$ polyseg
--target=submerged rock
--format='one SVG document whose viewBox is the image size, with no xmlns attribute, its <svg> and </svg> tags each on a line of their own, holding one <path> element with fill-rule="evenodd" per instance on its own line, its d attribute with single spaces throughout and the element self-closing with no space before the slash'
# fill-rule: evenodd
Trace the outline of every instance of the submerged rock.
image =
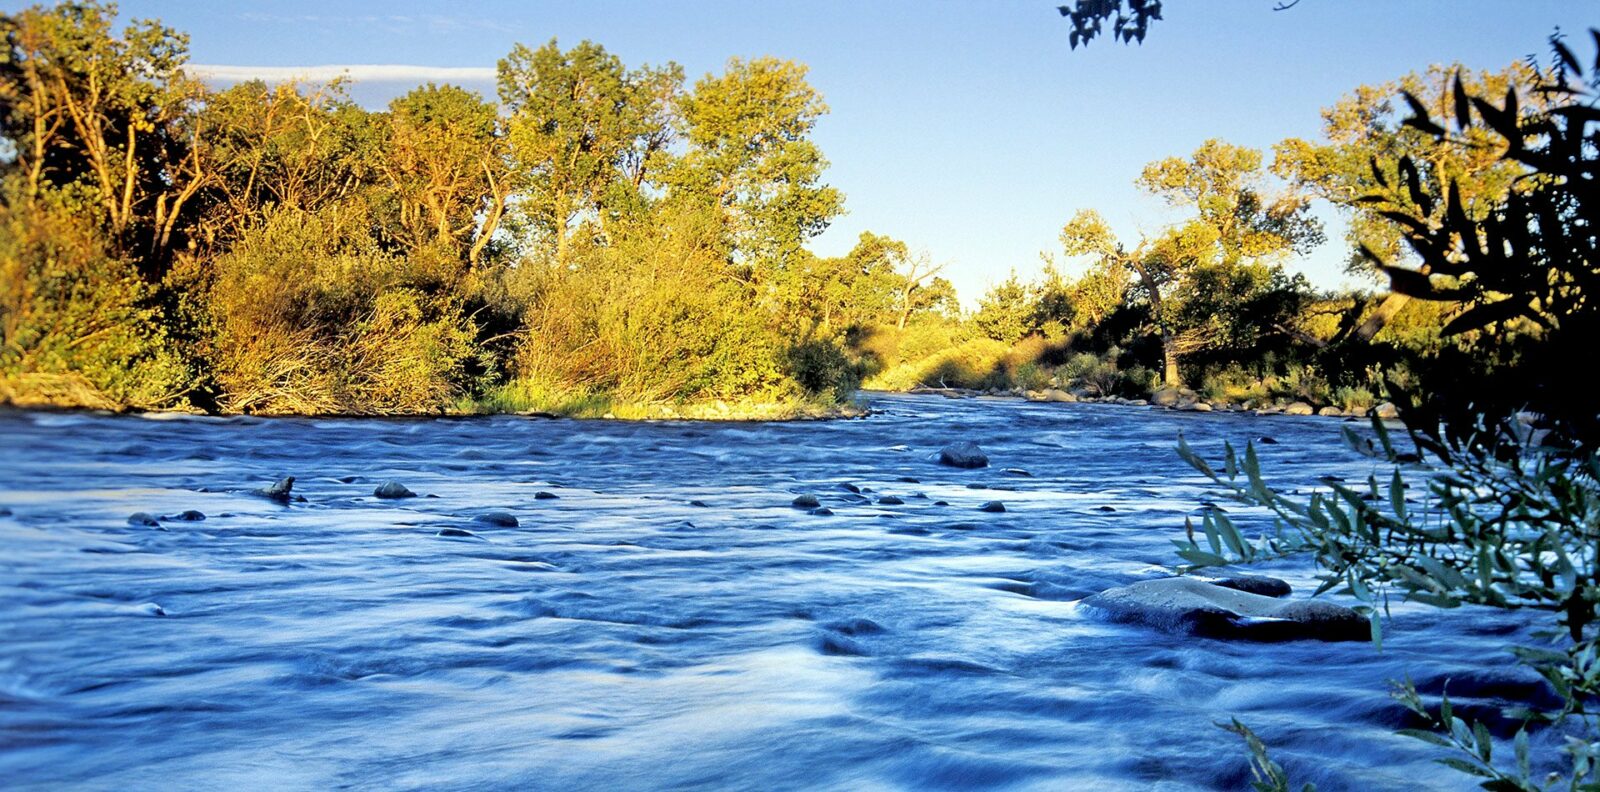
<svg viewBox="0 0 1600 792">
<path fill-rule="evenodd" d="M 499 527 L 519 527 L 519 521 L 515 516 L 508 512 L 502 511 L 491 511 L 479 515 L 474 518 L 474 522 Z"/>
<path fill-rule="evenodd" d="M 541 490 L 536 492 L 534 496 L 535 500 L 544 500 L 557 499 L 560 497 L 553 493 Z"/>
<path fill-rule="evenodd" d="M 207 520 L 207 518 L 205 514 L 196 510 L 185 510 L 176 515 L 164 515 L 158 519 L 167 520 L 195 522 Z"/>
<path fill-rule="evenodd" d="M 816 496 L 808 494 L 803 494 L 794 498 L 791 502 L 792 507 L 800 509 L 813 509 L 820 506 L 820 502 Z"/>
<path fill-rule="evenodd" d="M 281 479 L 269 487 L 251 490 L 249 494 L 287 504 L 293 499 L 292 490 L 295 480 L 292 475 Z"/>
<path fill-rule="evenodd" d="M 879 505 L 903 505 L 904 503 L 903 499 L 892 495 L 883 495 L 878 500 Z"/>
<path fill-rule="evenodd" d="M 979 507 L 980 511 L 994 513 L 1002 513 L 1006 511 L 1005 505 L 1000 501 L 989 501 Z"/>
<path fill-rule="evenodd" d="M 1223 587 L 1188 576 L 1143 581 L 1095 594 L 1083 600 L 1082 604 L 1116 622 L 1141 624 L 1165 630 L 1211 637 L 1267 641 L 1310 639 L 1330 641 L 1367 640 L 1371 633 L 1367 619 L 1349 608 L 1321 600 L 1283 600 Z"/>
<path fill-rule="evenodd" d="M 1001 472 L 1010 475 L 1025 477 L 1033 477 L 1032 473 L 1024 469 L 1018 468 L 1007 468 Z"/>
<path fill-rule="evenodd" d="M 826 507 L 817 507 L 819 508 L 814 508 L 808 511 L 808 514 L 816 516 L 831 516 L 835 513 L 830 509 Z"/>
<path fill-rule="evenodd" d="M 478 535 L 468 530 L 456 528 L 444 528 L 437 532 L 436 536 L 447 538 L 462 538 L 481 539 Z"/>
<path fill-rule="evenodd" d="M 961 468 L 977 468 L 986 467 L 989 462 L 988 457 L 976 443 L 969 441 L 964 441 L 946 446 L 940 451 L 939 462 L 944 465 Z"/>
<path fill-rule="evenodd" d="M 374 496 L 383 499 L 399 499 L 416 497 L 416 493 L 399 483 L 394 481 L 386 481 L 374 490 Z"/>
<path fill-rule="evenodd" d="M 156 517 L 148 513 L 142 512 L 137 512 L 127 517 L 127 524 L 138 527 L 160 527 L 160 523 Z"/>
</svg>

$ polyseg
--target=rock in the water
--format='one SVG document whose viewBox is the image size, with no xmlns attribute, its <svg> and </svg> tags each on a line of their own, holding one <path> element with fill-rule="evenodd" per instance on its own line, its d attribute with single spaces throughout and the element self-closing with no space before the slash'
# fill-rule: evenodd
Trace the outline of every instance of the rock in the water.
<svg viewBox="0 0 1600 792">
<path fill-rule="evenodd" d="M 374 496 L 383 499 L 398 499 L 416 497 L 416 494 L 400 483 L 393 481 L 386 481 L 374 490 Z"/>
<path fill-rule="evenodd" d="M 483 524 L 499 527 L 519 527 L 519 520 L 509 512 L 501 511 L 492 511 L 477 515 L 473 521 Z"/>
<path fill-rule="evenodd" d="M 808 510 L 808 514 L 816 516 L 831 516 L 835 513 L 830 509 L 826 507 L 819 507 Z"/>
<path fill-rule="evenodd" d="M 1399 418 L 1399 412 L 1397 406 L 1390 402 L 1385 402 L 1373 407 L 1371 413 L 1381 420 L 1394 420 Z"/>
<path fill-rule="evenodd" d="M 456 528 L 444 528 L 437 532 L 436 536 L 448 538 L 481 538 L 476 534 L 467 530 Z"/>
<path fill-rule="evenodd" d="M 266 488 L 251 490 L 250 494 L 287 504 L 292 500 L 292 489 L 295 479 L 292 475 L 278 481 L 271 486 Z"/>
<path fill-rule="evenodd" d="M 1097 507 L 1096 511 L 1104 512 L 1108 513 L 1117 511 L 1114 507 L 1107 505 L 1104 505 Z"/>
<path fill-rule="evenodd" d="M 1314 410 L 1311 405 L 1304 402 L 1294 402 L 1283 408 L 1283 414 L 1298 416 L 1306 416 L 1314 414 Z"/>
<path fill-rule="evenodd" d="M 206 520 L 206 515 L 196 510 L 185 510 L 177 515 L 168 517 L 163 517 L 160 519 L 167 519 L 193 522 Z"/>
<path fill-rule="evenodd" d="M 794 498 L 791 503 L 792 507 L 800 509 L 814 509 L 820 506 L 820 502 L 816 496 L 808 494 L 803 494 Z"/>
<path fill-rule="evenodd" d="M 908 476 L 903 476 L 896 479 L 903 483 L 920 483 L 920 480 L 916 478 Z"/>
<path fill-rule="evenodd" d="M 961 468 L 977 468 L 986 467 L 989 461 L 987 456 L 976 443 L 969 441 L 950 444 L 941 450 L 939 458 L 940 463 L 949 466 Z"/>
<path fill-rule="evenodd" d="M 1270 436 L 1262 436 L 1257 439 L 1257 444 L 1266 445 L 1278 444 L 1279 441 Z"/>
<path fill-rule="evenodd" d="M 1032 473 L 1024 469 L 1018 468 L 1006 468 L 1001 472 L 1010 475 L 1025 477 L 1032 477 Z"/>
<path fill-rule="evenodd" d="M 1167 407 L 1171 407 L 1175 406 L 1184 400 L 1182 392 L 1176 388 L 1162 388 L 1152 393 L 1148 402 L 1157 406 Z"/>
<path fill-rule="evenodd" d="M 559 496 L 547 491 L 537 491 L 533 497 L 537 500 L 541 500 L 558 499 Z"/>
<path fill-rule="evenodd" d="M 1349 608 L 1321 600 L 1282 600 L 1227 588 L 1187 577 L 1177 577 L 1138 582 L 1124 587 L 1110 589 L 1084 599 L 1081 604 L 1115 621 L 1142 624 L 1160 629 L 1212 637 L 1268 641 L 1311 639 L 1330 641 L 1369 639 L 1370 627 L 1367 619 Z"/>
<path fill-rule="evenodd" d="M 943 507 L 945 506 L 949 506 L 949 502 L 942 500 L 937 500 L 930 505 Z"/>
<path fill-rule="evenodd" d="M 708 504 L 701 500 L 696 499 L 688 501 L 688 505 L 692 507 L 707 508 Z"/>
<path fill-rule="evenodd" d="M 843 491 L 849 492 L 853 494 L 858 494 L 862 491 L 860 487 L 851 483 L 845 482 L 837 485 L 837 488 Z"/>
<path fill-rule="evenodd" d="M 1285 597 L 1292 593 L 1292 586 L 1285 581 L 1268 576 L 1241 574 L 1231 574 L 1218 576 L 1200 576 L 1195 578 L 1215 585 L 1248 593 L 1277 598 Z"/>
<path fill-rule="evenodd" d="M 995 513 L 1002 513 L 1006 511 L 1005 505 L 999 501 L 989 501 L 980 506 L 980 511 Z"/>
<path fill-rule="evenodd" d="M 127 517 L 127 523 L 132 526 L 141 527 L 160 527 L 160 523 L 156 517 L 148 513 L 142 512 L 137 512 Z"/>
<path fill-rule="evenodd" d="M 1339 408 L 1331 406 L 1326 406 L 1317 411 L 1317 415 L 1325 417 L 1338 417 L 1344 414 Z"/>
<path fill-rule="evenodd" d="M 883 495 L 878 500 L 879 505 L 903 505 L 904 501 L 899 497 L 891 495 Z"/>
<path fill-rule="evenodd" d="M 0 507 L 0 517 L 9 517 L 14 515 L 12 508 L 7 507 Z"/>
<path fill-rule="evenodd" d="M 146 615 L 161 617 L 168 615 L 163 607 L 156 603 L 152 602 L 148 602 L 137 606 L 137 610 Z"/>
</svg>

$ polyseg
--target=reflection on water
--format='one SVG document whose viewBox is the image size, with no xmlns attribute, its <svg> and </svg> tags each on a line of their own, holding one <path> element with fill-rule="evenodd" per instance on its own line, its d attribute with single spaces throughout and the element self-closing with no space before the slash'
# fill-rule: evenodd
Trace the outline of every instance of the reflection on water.
<svg viewBox="0 0 1600 792">
<path fill-rule="evenodd" d="M 1433 764 L 1432 748 L 1389 734 L 1402 718 L 1384 683 L 1409 673 L 1421 683 L 1508 665 L 1501 647 L 1524 631 L 1502 614 L 1398 608 L 1381 656 L 1367 644 L 1246 644 L 1182 637 L 1094 621 L 1074 605 L 1084 595 L 1162 572 L 1185 516 L 1212 493 L 1171 451 L 1179 430 L 1206 451 L 1269 433 L 1280 442 L 1259 449 L 1266 469 L 1307 488 L 1322 474 L 1364 478 L 1373 464 L 1343 449 L 1330 419 L 1175 413 L 1123 407 L 883 396 L 868 420 L 785 424 L 626 423 L 497 418 L 404 421 L 102 417 L 73 414 L 0 413 L 0 620 L 0 775 L 10 787 L 118 789 L 404 787 L 448 788 L 1238 789 L 1248 778 L 1241 745 L 1211 724 L 1235 715 L 1255 727 L 1296 775 L 1325 789 L 1464 788 L 1467 779 Z M 964 472 L 932 462 L 943 443 L 978 440 L 994 467 Z M 245 493 L 287 474 L 307 502 L 283 506 Z M 192 508 L 208 519 L 130 526 L 129 514 L 175 515 Z M 789 505 L 798 493 L 814 493 L 834 515 L 817 517 Z M 379 501 L 372 489 L 393 479 L 423 497 Z M 1282 565 L 1268 571 L 1306 588 L 1309 568 Z M 514 514 L 515 528 L 473 519 L 492 510 Z M 1259 517 L 1236 508 L 1240 523 L 1262 527 Z M 1003 501 L 1005 514 L 978 511 L 989 500 Z"/>
</svg>

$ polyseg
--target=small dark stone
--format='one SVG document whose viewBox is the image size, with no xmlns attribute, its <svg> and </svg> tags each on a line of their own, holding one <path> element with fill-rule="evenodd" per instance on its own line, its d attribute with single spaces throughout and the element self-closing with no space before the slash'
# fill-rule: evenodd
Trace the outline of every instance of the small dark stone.
<svg viewBox="0 0 1600 792">
<path fill-rule="evenodd" d="M 515 516 L 508 512 L 502 511 L 491 511 L 479 515 L 474 518 L 474 522 L 501 527 L 519 527 L 519 521 Z"/>
<path fill-rule="evenodd" d="M 292 489 L 295 479 L 292 475 L 275 482 L 271 487 L 251 490 L 250 494 L 287 504 L 292 500 Z"/>
<path fill-rule="evenodd" d="M 1006 511 L 1005 505 L 999 501 L 990 501 L 983 504 L 980 508 L 981 511 L 993 513 L 1002 513 Z"/>
<path fill-rule="evenodd" d="M 907 483 L 920 483 L 920 480 L 916 478 L 908 476 L 902 476 L 898 478 L 898 482 Z"/>
<path fill-rule="evenodd" d="M 1267 445 L 1278 444 L 1279 441 L 1270 436 L 1263 436 L 1257 439 L 1258 444 Z"/>
<path fill-rule="evenodd" d="M 1097 507 L 1096 511 L 1105 512 L 1109 513 L 1117 511 L 1115 508 L 1107 505 L 1104 505 Z"/>
<path fill-rule="evenodd" d="M 849 483 L 839 483 L 837 488 L 848 492 L 858 494 L 861 492 L 861 488 L 856 485 Z"/>
<path fill-rule="evenodd" d="M 948 502 L 941 500 L 937 500 L 932 503 L 933 506 L 949 506 Z"/>
<path fill-rule="evenodd" d="M 536 492 L 534 496 L 536 500 L 543 500 L 558 499 L 558 496 L 550 492 L 541 490 Z"/>
<path fill-rule="evenodd" d="M 400 483 L 392 481 L 388 481 L 378 486 L 374 491 L 374 496 L 383 499 L 398 499 L 416 497 L 416 494 Z"/>
<path fill-rule="evenodd" d="M 820 506 L 820 502 L 816 496 L 809 494 L 803 494 L 794 498 L 791 503 L 791 507 L 802 509 L 813 509 Z"/>
<path fill-rule="evenodd" d="M 450 538 L 481 538 L 476 534 L 467 530 L 456 528 L 444 528 L 437 532 L 436 536 Z"/>
<path fill-rule="evenodd" d="M 8 517 L 13 516 L 14 512 L 8 507 L 0 507 L 0 517 Z"/>
<path fill-rule="evenodd" d="M 705 508 L 709 505 L 703 501 L 699 500 L 691 500 L 688 502 L 688 506 Z"/>
<path fill-rule="evenodd" d="M 143 527 L 161 527 L 158 519 L 154 516 L 144 512 L 137 512 L 127 517 L 127 523 L 132 526 Z"/>
<path fill-rule="evenodd" d="M 337 479 L 340 483 L 349 484 L 354 483 L 360 479 L 360 476 L 348 475 Z"/>
<path fill-rule="evenodd" d="M 186 510 L 169 519 L 185 521 L 202 521 L 206 520 L 206 515 L 196 510 Z"/>
<path fill-rule="evenodd" d="M 977 482 L 967 483 L 966 488 L 971 489 L 980 490 L 989 488 L 985 484 Z"/>
<path fill-rule="evenodd" d="M 831 516 L 835 513 L 827 507 L 818 507 L 808 511 L 808 514 L 816 516 Z"/>
<path fill-rule="evenodd" d="M 904 501 L 900 498 L 892 495 L 885 495 L 878 498 L 878 503 L 882 505 L 903 505 Z"/>
<path fill-rule="evenodd" d="M 1018 468 L 1005 468 L 1002 472 L 1006 474 L 1025 477 L 1032 477 L 1032 473 L 1024 469 Z"/>
<path fill-rule="evenodd" d="M 939 462 L 944 465 L 961 468 L 979 468 L 988 466 L 988 457 L 976 443 L 969 441 L 964 441 L 948 445 L 940 451 Z"/>
</svg>

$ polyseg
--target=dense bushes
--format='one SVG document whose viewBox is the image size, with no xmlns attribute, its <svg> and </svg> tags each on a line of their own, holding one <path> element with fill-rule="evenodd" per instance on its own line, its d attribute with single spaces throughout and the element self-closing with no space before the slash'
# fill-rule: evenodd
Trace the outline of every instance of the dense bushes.
<svg viewBox="0 0 1600 792">
<path fill-rule="evenodd" d="M 121 406 L 168 407 L 184 396 L 191 378 L 188 364 L 171 348 L 152 301 L 153 290 L 130 263 L 106 251 L 95 229 L 83 221 L 81 212 L 43 202 L 0 202 L 0 308 L 0 399 L 21 403 L 47 403 L 95 407 Z"/>
<path fill-rule="evenodd" d="M 365 232 L 366 215 L 358 208 L 336 205 L 316 213 L 276 209 L 218 260 L 208 303 L 215 330 L 212 369 L 222 392 L 221 407 L 231 411 L 274 413 L 357 413 L 420 412 L 440 409 L 457 397 L 465 362 L 473 353 L 472 336 L 453 291 L 455 276 L 451 263 L 425 254 L 406 256 L 381 250 Z"/>
</svg>

